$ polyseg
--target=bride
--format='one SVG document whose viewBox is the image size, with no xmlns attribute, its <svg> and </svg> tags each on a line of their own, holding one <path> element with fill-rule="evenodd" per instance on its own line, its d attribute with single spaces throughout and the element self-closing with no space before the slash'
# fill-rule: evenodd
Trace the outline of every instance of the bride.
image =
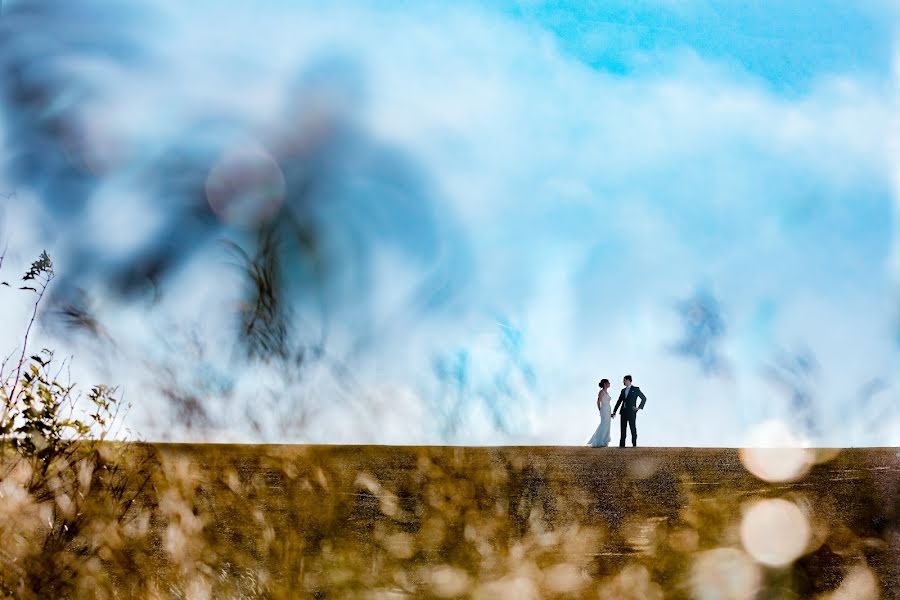
<svg viewBox="0 0 900 600">
<path fill-rule="evenodd" d="M 610 443 L 611 437 L 611 398 L 607 391 L 610 386 L 610 382 L 606 379 L 602 379 L 599 385 L 600 389 L 597 399 L 597 406 L 600 413 L 601 420 L 599 425 L 587 444 L 592 447 L 606 447 Z"/>
</svg>

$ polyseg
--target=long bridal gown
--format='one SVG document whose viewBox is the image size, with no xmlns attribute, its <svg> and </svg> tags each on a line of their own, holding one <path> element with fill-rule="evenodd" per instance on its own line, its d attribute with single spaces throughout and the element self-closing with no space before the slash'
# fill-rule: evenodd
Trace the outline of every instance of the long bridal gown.
<svg viewBox="0 0 900 600">
<path fill-rule="evenodd" d="M 587 444 L 592 447 L 604 447 L 608 446 L 611 440 L 611 396 L 604 390 L 600 391 L 601 400 L 600 413 L 601 419 L 600 423 L 590 440 Z"/>
</svg>

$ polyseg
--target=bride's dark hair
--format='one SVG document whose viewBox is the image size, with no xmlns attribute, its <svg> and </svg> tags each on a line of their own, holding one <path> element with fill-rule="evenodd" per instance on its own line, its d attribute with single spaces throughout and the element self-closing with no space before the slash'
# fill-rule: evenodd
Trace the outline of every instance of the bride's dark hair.
<svg viewBox="0 0 900 600">
<path fill-rule="evenodd" d="M 609 380 L 604 378 L 600 381 L 599 385 L 602 389 L 603 388 L 605 383 L 606 384 L 608 385 L 610 383 Z"/>
</svg>

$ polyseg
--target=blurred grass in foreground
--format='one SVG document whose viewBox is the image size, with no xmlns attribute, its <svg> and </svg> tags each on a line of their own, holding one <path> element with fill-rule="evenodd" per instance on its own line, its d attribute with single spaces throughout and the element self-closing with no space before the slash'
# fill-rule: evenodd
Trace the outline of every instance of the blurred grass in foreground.
<svg viewBox="0 0 900 600">
<path fill-rule="evenodd" d="M 900 589 L 900 453 L 895 449 L 805 450 L 505 448 L 325 446 L 135 445 L 98 444 L 100 472 L 80 472 L 75 501 L 64 493 L 40 499 L 27 492 L 28 468 L 7 453 L 0 490 L 0 557 L 3 586 L 12 597 L 143 598 L 380 598 L 407 597 L 544 598 L 894 598 Z M 79 530 L 64 545 L 47 546 L 47 532 L 75 506 Z M 141 491 L 125 511 L 110 501 L 113 484 Z"/>
</svg>

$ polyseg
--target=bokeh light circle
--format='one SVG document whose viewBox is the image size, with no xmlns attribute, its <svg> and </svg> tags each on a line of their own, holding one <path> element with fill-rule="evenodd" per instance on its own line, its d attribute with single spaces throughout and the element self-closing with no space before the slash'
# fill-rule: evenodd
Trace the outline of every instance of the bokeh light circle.
<svg viewBox="0 0 900 600">
<path fill-rule="evenodd" d="M 697 554 L 692 567 L 691 578 L 691 586 L 694 598 L 698 600 L 753 600 L 762 586 L 763 576 L 761 568 L 743 551 L 733 548 L 718 548 Z"/>
<path fill-rule="evenodd" d="M 245 227 L 253 227 L 270 220 L 278 211 L 284 200 L 286 185 L 283 173 L 274 159 L 264 150 L 254 145 L 248 145 L 229 150 L 220 157 L 209 172 L 206 183 L 206 192 L 208 201 L 214 213 L 226 224 Z"/>
<path fill-rule="evenodd" d="M 741 460 L 747 470 L 760 479 L 770 482 L 785 482 L 798 480 L 807 474 L 815 461 L 815 455 L 811 450 L 804 448 L 745 448 L 740 451 Z"/>
<path fill-rule="evenodd" d="M 828 600 L 877 600 L 880 596 L 879 583 L 877 575 L 871 568 L 864 564 L 859 564 L 849 570 L 840 585 L 828 598 Z"/>
<path fill-rule="evenodd" d="M 740 537 L 745 550 L 758 562 L 769 567 L 782 567 L 790 564 L 804 553 L 810 540 L 811 530 L 808 518 L 794 503 L 783 499 L 767 499 L 756 501 L 748 507 L 743 516 L 740 528 Z"/>
<path fill-rule="evenodd" d="M 805 441 L 794 436 L 787 425 L 779 421 L 770 421 L 761 424 L 754 428 L 749 435 L 747 447 L 740 449 L 740 457 L 745 468 L 758 478 L 771 482 L 784 482 L 797 480 L 805 476 L 816 462 L 817 456 L 815 451 L 805 446 Z"/>
</svg>

